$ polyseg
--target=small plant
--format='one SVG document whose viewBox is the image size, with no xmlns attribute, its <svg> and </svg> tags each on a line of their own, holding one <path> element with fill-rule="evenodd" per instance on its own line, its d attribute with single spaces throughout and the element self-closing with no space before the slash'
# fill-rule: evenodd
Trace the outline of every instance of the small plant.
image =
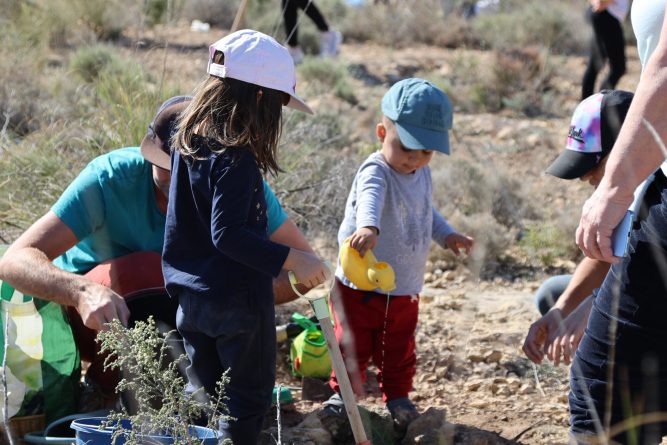
<svg viewBox="0 0 667 445">
<path fill-rule="evenodd" d="M 107 425 L 121 425 L 121 421 L 130 421 L 131 429 L 117 427 L 113 435 L 113 441 L 124 436 L 126 445 L 138 445 L 144 442 L 147 435 L 156 434 L 172 436 L 174 445 L 192 445 L 201 441 L 193 436 L 191 424 L 204 415 L 208 417 L 208 427 L 217 432 L 219 420 L 230 420 L 225 402 L 224 386 L 230 381 L 225 372 L 217 387 L 217 395 L 213 398 L 208 398 L 200 389 L 192 394 L 186 394 L 185 381 L 178 369 L 179 364 L 187 358 L 182 354 L 173 361 L 170 355 L 171 347 L 157 329 L 151 316 L 146 322 L 137 321 L 133 328 L 126 328 L 117 319 L 108 324 L 108 330 L 99 333 L 98 340 L 104 353 L 108 351 L 109 355 L 105 360 L 105 369 L 121 369 L 127 377 L 122 379 L 115 389 L 119 392 L 127 391 L 133 395 L 137 403 L 137 413 L 132 415 L 125 412 L 112 412 L 108 417 Z"/>
<path fill-rule="evenodd" d="M 355 106 L 358 102 L 353 90 L 347 80 L 347 72 L 338 64 L 332 61 L 320 58 L 307 58 L 299 68 L 299 73 L 305 80 L 309 82 L 308 89 L 316 94 L 322 94 L 328 91 L 332 91 L 338 97 Z"/>
<path fill-rule="evenodd" d="M 92 45 L 94 46 L 85 47 L 78 49 L 71 59 L 71 69 L 86 82 L 92 82 L 98 79 L 104 72 L 117 71 L 123 63 L 117 55 L 114 49 L 105 45 Z"/>
<path fill-rule="evenodd" d="M 578 253 L 575 245 L 572 241 L 572 234 L 574 230 L 561 226 L 554 225 L 547 223 L 528 225 L 519 244 L 524 248 L 532 255 L 538 258 L 543 265 L 548 267 L 554 265 L 557 259 L 576 259 Z"/>
</svg>

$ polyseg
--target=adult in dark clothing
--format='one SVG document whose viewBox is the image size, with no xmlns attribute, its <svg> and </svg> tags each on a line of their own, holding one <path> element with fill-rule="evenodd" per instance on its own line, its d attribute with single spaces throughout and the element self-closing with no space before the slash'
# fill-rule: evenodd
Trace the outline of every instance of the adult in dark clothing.
<svg viewBox="0 0 667 445">
<path fill-rule="evenodd" d="M 591 40 L 589 60 L 582 81 L 582 100 L 596 92 L 595 85 L 597 77 L 607 61 L 609 61 L 609 73 L 600 86 L 599 90 L 613 89 L 626 71 L 625 40 L 622 25 L 628 11 L 628 0 L 591 0 L 591 6 L 588 13 L 593 29 L 593 35 Z"/>
</svg>

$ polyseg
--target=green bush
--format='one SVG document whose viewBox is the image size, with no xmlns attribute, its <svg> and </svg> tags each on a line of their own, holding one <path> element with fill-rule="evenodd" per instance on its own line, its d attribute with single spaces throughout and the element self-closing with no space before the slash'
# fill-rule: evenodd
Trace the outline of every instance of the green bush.
<svg viewBox="0 0 667 445">
<path fill-rule="evenodd" d="M 105 45 L 93 45 L 78 49 L 73 55 L 70 61 L 70 69 L 84 81 L 90 83 L 96 81 L 105 72 L 109 73 L 121 71 L 121 67 L 123 62 L 112 47 Z"/>
<path fill-rule="evenodd" d="M 525 249 L 533 257 L 539 259 L 542 265 L 549 267 L 554 265 L 556 259 L 575 259 L 578 255 L 578 250 L 573 240 L 574 231 L 563 225 L 554 225 L 548 222 L 536 223 L 527 226 L 520 241 L 520 246 Z"/>
<path fill-rule="evenodd" d="M 298 66 L 299 77 L 308 83 L 307 89 L 314 94 L 322 94 L 331 91 L 338 97 L 353 105 L 357 105 L 358 101 L 355 95 L 353 88 L 349 85 L 347 72 L 337 60 L 314 57 L 308 57 Z"/>
</svg>

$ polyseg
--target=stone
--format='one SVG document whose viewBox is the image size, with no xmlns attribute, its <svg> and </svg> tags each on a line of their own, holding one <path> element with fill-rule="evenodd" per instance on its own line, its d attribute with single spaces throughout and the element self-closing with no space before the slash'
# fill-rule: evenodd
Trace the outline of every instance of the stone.
<svg viewBox="0 0 667 445">
<path fill-rule="evenodd" d="M 494 350 L 485 354 L 483 358 L 484 358 L 484 362 L 489 363 L 499 363 L 502 358 L 502 352 L 495 350 Z"/>
</svg>

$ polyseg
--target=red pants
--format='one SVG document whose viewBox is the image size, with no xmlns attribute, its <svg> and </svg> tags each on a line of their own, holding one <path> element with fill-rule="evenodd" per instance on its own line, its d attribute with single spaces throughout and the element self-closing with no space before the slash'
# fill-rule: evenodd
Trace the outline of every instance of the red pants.
<svg viewBox="0 0 667 445">
<path fill-rule="evenodd" d="M 87 278 L 110 288 L 123 297 L 128 297 L 139 290 L 154 289 L 164 289 L 164 281 L 161 266 L 161 255 L 154 252 L 139 252 L 125 256 L 113 259 L 100 264 L 86 274 Z M 101 354 L 99 346 L 95 340 L 97 332 L 84 326 L 80 316 L 74 307 L 68 306 L 67 310 L 75 341 L 79 349 L 81 359 L 90 363 L 87 374 L 103 391 L 112 393 L 120 379 L 118 370 L 104 370 L 104 360 L 105 356 Z"/>
<path fill-rule="evenodd" d="M 331 301 L 335 325 L 334 328 L 354 391 L 359 395 L 363 395 L 363 384 L 366 378 L 366 369 L 371 358 L 379 370 L 378 379 L 384 402 L 409 395 L 416 369 L 415 334 L 418 317 L 418 308 L 419 296 L 389 296 L 373 292 L 353 290 L 336 280 Z M 330 386 L 334 391 L 339 392 L 335 371 L 331 373 Z M 389 304 L 387 312 L 387 301 L 389 297 Z"/>
</svg>

